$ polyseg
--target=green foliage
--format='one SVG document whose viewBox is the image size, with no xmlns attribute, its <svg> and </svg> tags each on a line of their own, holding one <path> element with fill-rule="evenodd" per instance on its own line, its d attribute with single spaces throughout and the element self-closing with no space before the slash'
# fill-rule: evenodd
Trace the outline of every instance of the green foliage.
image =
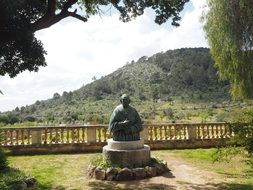
<svg viewBox="0 0 253 190">
<path fill-rule="evenodd" d="M 103 160 L 103 157 L 101 153 L 100 155 L 99 155 L 93 159 L 91 161 L 91 165 L 97 166 L 105 170 L 112 167 L 117 168 L 121 168 L 120 166 L 112 165 L 110 162 Z"/>
<path fill-rule="evenodd" d="M 248 110 L 244 110 L 234 119 L 234 123 L 231 124 L 231 127 L 235 134 L 235 135 L 232 140 L 232 143 L 242 145 L 249 154 L 249 155 L 253 157 L 253 110 L 251 109 L 246 109 Z"/>
<path fill-rule="evenodd" d="M 159 158 L 155 157 L 151 157 L 148 165 L 153 166 L 157 164 L 164 164 L 164 161 Z"/>
<path fill-rule="evenodd" d="M 5 153 L 3 149 L 1 147 L 0 149 L 0 171 L 6 169 L 8 166 L 7 158 Z"/>
<path fill-rule="evenodd" d="M 214 162 L 228 162 L 236 156 L 240 155 L 244 155 L 244 150 L 241 148 L 234 146 L 228 146 L 225 148 L 218 148 L 214 154 L 212 156 Z"/>
<path fill-rule="evenodd" d="M 67 0 L 58 0 L 54 1 L 48 0 L 1 0 L 0 3 L 0 75 L 4 76 L 6 74 L 13 77 L 26 70 L 33 71 L 38 71 L 40 66 L 46 66 L 45 57 L 44 57 L 46 53 L 41 42 L 35 38 L 34 33 L 39 30 L 47 28 L 67 17 L 71 16 L 85 22 L 87 22 L 90 16 L 102 14 L 102 6 L 107 6 L 108 9 L 113 8 L 119 12 L 119 17 L 123 22 L 127 22 L 143 14 L 145 9 L 151 8 L 155 13 L 155 22 L 159 24 L 165 23 L 169 18 L 173 18 L 171 24 L 177 26 L 179 25 L 180 13 L 183 9 L 184 5 L 190 0 L 174 0 L 169 3 L 166 1 L 144 1 L 140 0 L 136 1 L 122 1 L 100 0 L 81 0 L 77 1 Z M 83 12 L 81 16 L 75 11 L 68 10 L 73 6 L 79 7 Z"/>
<path fill-rule="evenodd" d="M 19 190 L 24 188 L 23 184 L 30 178 L 24 174 L 24 173 L 17 169 L 11 168 L 7 168 L 4 170 L 0 170 L 0 189 L 3 190 Z"/>
<path fill-rule="evenodd" d="M 10 77 L 14 77 L 21 72 L 25 70 L 33 71 L 37 71 L 40 66 L 44 66 L 46 65 L 44 56 L 46 52 L 44 50 L 41 42 L 35 38 L 34 34 L 31 30 L 31 23 L 35 21 L 39 16 L 39 15 L 45 11 L 46 7 L 43 1 L 36 1 L 22 0 L 18 1 L 10 0 L 2 0 L 0 3 L 0 43 L 0 75 L 8 74 Z"/>
<path fill-rule="evenodd" d="M 215 0 L 208 0 L 209 11 L 205 16 L 205 26 L 204 28 L 211 48 L 211 52 L 219 72 L 220 77 L 223 79 L 228 79 L 231 83 L 231 90 L 233 97 L 253 98 L 253 19 L 252 21 L 253 13 L 253 5 L 252 0 L 236 0 L 238 1 L 230 0 L 225 1 Z"/>
<path fill-rule="evenodd" d="M 0 123 L 3 123 L 8 124 L 8 123 L 12 124 L 16 123 L 20 121 L 18 116 L 14 114 L 8 113 L 10 114 L 1 114 L 0 117 Z"/>
<path fill-rule="evenodd" d="M 0 147 L 0 171 L 6 169 L 8 166 L 7 158 L 5 153 L 3 149 Z M 2 144 L 3 140 L 3 133 L 0 128 L 0 144 Z"/>
</svg>

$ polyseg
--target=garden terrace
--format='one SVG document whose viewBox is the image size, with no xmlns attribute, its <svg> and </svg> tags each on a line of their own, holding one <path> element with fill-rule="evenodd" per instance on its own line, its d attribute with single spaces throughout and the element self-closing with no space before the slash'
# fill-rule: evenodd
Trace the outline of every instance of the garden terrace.
<svg viewBox="0 0 253 190">
<path fill-rule="evenodd" d="M 106 144 L 107 139 L 112 136 L 107 131 L 107 125 L 67 125 L 65 126 L 48 126 L 26 127 L 20 127 L 16 128 L 8 127 L 1 128 L 3 139 L 0 146 L 9 149 L 11 154 L 39 154 L 62 153 L 100 152 L 102 151 L 102 147 Z M 151 148 L 151 150 L 162 149 L 175 149 L 198 148 L 205 148 L 221 146 L 225 145 L 225 142 L 233 135 L 228 123 L 223 123 L 179 123 L 157 124 L 143 124 L 144 129 L 141 133 L 141 137 Z"/>
</svg>

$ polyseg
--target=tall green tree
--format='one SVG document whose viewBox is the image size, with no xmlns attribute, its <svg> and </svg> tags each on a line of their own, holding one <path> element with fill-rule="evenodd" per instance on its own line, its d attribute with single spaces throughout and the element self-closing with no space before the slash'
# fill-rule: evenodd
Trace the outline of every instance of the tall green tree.
<svg viewBox="0 0 253 190">
<path fill-rule="evenodd" d="M 172 25 L 179 26 L 180 14 L 187 0 L 1 0 L 0 3 L 0 75 L 9 75 L 10 77 L 14 77 L 21 72 L 25 70 L 34 71 L 38 71 L 40 66 L 46 66 L 45 57 L 46 52 L 44 49 L 42 43 L 33 35 L 36 31 L 47 28 L 67 17 L 73 17 L 87 23 L 90 16 L 99 14 L 100 16 L 103 12 L 101 7 L 106 6 L 116 10 L 119 12 L 119 17 L 123 22 L 127 22 L 143 14 L 145 9 L 150 8 L 155 12 L 155 22 L 159 24 L 165 23 L 170 18 L 172 18 Z M 70 9 L 74 6 L 79 8 L 83 11 L 81 15 L 76 9 Z"/>
<path fill-rule="evenodd" d="M 215 61 L 215 65 L 218 67 L 220 78 L 230 80 L 231 86 L 231 92 L 233 97 L 248 98 L 253 98 L 253 0 L 208 0 L 209 11 L 205 16 L 205 22 L 204 29 L 211 49 L 211 53 Z"/>
</svg>

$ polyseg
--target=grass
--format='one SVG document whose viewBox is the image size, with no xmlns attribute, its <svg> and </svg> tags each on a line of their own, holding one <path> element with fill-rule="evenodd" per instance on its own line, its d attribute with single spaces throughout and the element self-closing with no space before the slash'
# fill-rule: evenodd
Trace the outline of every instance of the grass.
<svg viewBox="0 0 253 190">
<path fill-rule="evenodd" d="M 35 177 L 39 182 L 38 189 L 64 189 L 74 187 L 77 189 L 81 189 L 83 187 L 87 185 L 86 170 L 91 160 L 93 160 L 98 154 L 75 154 L 73 155 L 48 155 L 28 156 L 24 156 L 10 157 L 9 161 L 12 166 L 21 168 L 23 172 L 30 175 Z"/>
<path fill-rule="evenodd" d="M 145 185 L 146 189 L 167 189 L 164 184 L 159 185 L 145 182 L 134 182 L 134 184 L 128 184 L 112 182 L 99 181 L 92 179 L 88 179 L 86 171 L 88 166 L 91 161 L 96 159 L 102 155 L 98 153 L 96 154 L 86 154 L 56 155 L 47 155 L 25 156 L 12 156 L 8 158 L 11 167 L 18 168 L 26 175 L 33 176 L 38 180 L 38 187 L 35 189 L 43 189 L 41 190 L 52 189 L 62 190 L 71 189 L 120 189 L 141 189 L 140 184 Z M 225 179 L 230 179 L 230 182 L 226 184 L 227 189 L 234 189 L 253 190 L 253 170 L 245 163 L 243 158 L 237 156 L 229 162 L 213 162 L 213 155 L 217 149 L 195 149 L 193 150 L 172 150 L 152 151 L 152 156 L 164 159 L 168 153 L 174 155 L 179 159 L 183 160 L 203 170 L 211 170 L 221 175 Z M 168 188 L 171 186 L 168 183 Z"/>
</svg>

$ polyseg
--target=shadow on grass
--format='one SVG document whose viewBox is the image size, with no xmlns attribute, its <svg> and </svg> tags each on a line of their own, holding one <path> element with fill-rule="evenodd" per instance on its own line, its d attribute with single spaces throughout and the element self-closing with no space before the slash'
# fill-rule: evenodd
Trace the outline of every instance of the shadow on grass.
<svg viewBox="0 0 253 190">
<path fill-rule="evenodd" d="M 216 183 L 218 184 L 212 183 L 200 184 L 196 184 L 185 182 L 178 182 L 182 185 L 188 189 L 199 190 L 252 190 L 253 188 L 253 184 L 248 184 L 230 183 Z"/>
<path fill-rule="evenodd" d="M 149 183 L 145 180 L 133 181 L 124 182 L 124 183 L 120 182 L 116 182 L 100 181 L 95 180 L 90 182 L 89 182 L 88 186 L 93 190 L 124 190 L 143 190 L 141 189 L 150 190 L 174 190 L 182 188 L 182 189 L 201 190 L 251 190 L 253 189 L 253 185 L 248 184 L 230 183 L 222 183 L 216 184 L 212 183 L 202 184 L 196 184 L 184 182 L 179 182 L 179 185 L 174 185 L 154 183 Z"/>
<path fill-rule="evenodd" d="M 89 182 L 88 185 L 92 190 L 97 190 L 101 189 L 106 190 L 130 190 L 137 190 L 135 189 L 142 190 L 142 189 L 149 190 L 172 190 L 176 190 L 176 187 L 172 185 L 166 184 L 158 184 L 152 183 L 150 182 L 150 178 L 146 179 L 139 180 L 123 181 L 102 181 L 94 180 Z M 175 177 L 171 172 L 167 172 L 162 175 L 162 176 L 166 178 L 175 178 Z"/>
<path fill-rule="evenodd" d="M 141 189 L 150 190 L 172 190 L 176 190 L 176 186 L 164 184 L 161 184 L 147 183 L 143 180 L 138 181 L 129 181 L 124 183 L 120 182 L 99 181 L 98 181 L 97 180 L 89 182 L 88 186 L 89 186 L 91 190 L 131 190 L 143 190 Z"/>
<path fill-rule="evenodd" d="M 220 174 L 224 175 L 229 178 L 247 178 L 245 179 L 253 178 L 253 170 L 245 170 L 243 174 L 234 174 L 223 172 L 217 172 Z M 253 182 L 253 179 L 252 180 Z"/>
<path fill-rule="evenodd" d="M 8 167 L 0 171 L 0 189 L 3 190 L 18 190 L 22 189 L 23 186 L 20 184 L 24 184 L 25 181 L 29 178 L 30 178 L 29 176 L 25 175 L 25 173 L 16 168 Z M 61 186 L 56 186 L 52 183 L 43 184 L 39 182 L 37 182 L 35 186 L 27 188 L 30 190 L 53 190 L 51 189 L 58 190 L 65 190 L 65 188 Z"/>
<path fill-rule="evenodd" d="M 31 190 L 34 190 L 32 189 L 37 190 L 53 190 L 51 189 L 58 190 L 65 190 L 66 188 L 62 186 L 56 186 L 51 183 L 47 184 L 44 184 L 38 183 L 36 187 L 35 188 L 31 188 Z"/>
<path fill-rule="evenodd" d="M 91 190 L 143 190 L 141 189 L 148 190 L 176 190 L 182 188 L 182 189 L 201 190 L 253 190 L 253 184 L 228 183 L 212 183 L 200 184 L 190 183 L 182 181 L 177 181 L 176 177 L 170 172 L 168 172 L 161 176 L 165 178 L 170 178 L 173 182 L 173 184 L 169 184 L 169 180 L 165 183 L 160 183 L 158 180 L 157 183 L 154 183 L 154 178 L 151 182 L 151 178 L 139 180 L 125 181 L 105 181 L 93 180 L 89 181 L 88 186 Z M 156 179 L 159 180 L 161 179 Z"/>
</svg>

